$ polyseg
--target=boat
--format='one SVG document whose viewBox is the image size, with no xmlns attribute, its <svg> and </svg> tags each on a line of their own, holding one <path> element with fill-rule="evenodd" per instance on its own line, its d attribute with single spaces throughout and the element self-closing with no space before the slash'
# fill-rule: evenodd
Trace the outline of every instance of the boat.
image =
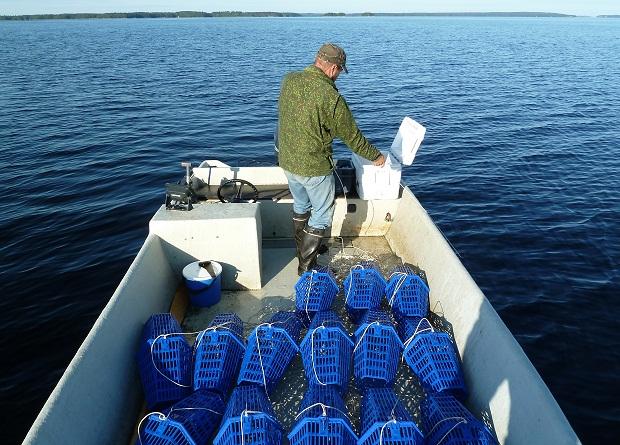
<svg viewBox="0 0 620 445">
<path fill-rule="evenodd" d="M 170 311 L 188 329 L 202 329 L 201 321 L 219 312 L 234 311 L 247 321 L 268 305 L 272 309 L 293 305 L 293 287 L 298 278 L 291 219 L 292 201 L 283 172 L 279 167 L 231 167 L 217 160 L 207 160 L 187 173 L 185 182 L 192 185 L 195 197 L 181 186 L 170 187 L 166 202 L 156 211 L 149 224 L 149 233 L 136 257 L 46 402 L 24 440 L 24 444 L 111 444 L 136 443 L 136 426 L 143 413 L 143 400 L 135 357 L 144 323 L 152 314 Z M 386 256 L 418 267 L 424 271 L 430 290 L 430 307 L 446 321 L 462 358 L 463 373 L 469 390 L 466 405 L 476 417 L 486 419 L 501 444 L 579 444 L 579 440 L 553 396 L 528 358 L 461 262 L 451 246 L 408 186 L 401 185 L 396 199 L 365 200 L 347 195 L 337 198 L 327 257 Z M 221 264 L 221 302 L 212 307 L 199 310 L 189 307 L 182 280 L 182 268 L 191 262 L 205 259 L 215 260 Z M 226 198 L 226 190 L 235 192 Z"/>
</svg>

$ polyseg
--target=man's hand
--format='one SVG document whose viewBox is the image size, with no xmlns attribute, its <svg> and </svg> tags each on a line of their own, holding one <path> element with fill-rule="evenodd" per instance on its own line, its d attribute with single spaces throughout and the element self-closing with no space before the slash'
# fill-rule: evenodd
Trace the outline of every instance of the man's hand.
<svg viewBox="0 0 620 445">
<path fill-rule="evenodd" d="M 383 166 L 385 163 L 386 159 L 384 155 L 382 153 L 380 156 L 373 161 L 372 161 L 374 166 L 383 167 Z"/>
</svg>

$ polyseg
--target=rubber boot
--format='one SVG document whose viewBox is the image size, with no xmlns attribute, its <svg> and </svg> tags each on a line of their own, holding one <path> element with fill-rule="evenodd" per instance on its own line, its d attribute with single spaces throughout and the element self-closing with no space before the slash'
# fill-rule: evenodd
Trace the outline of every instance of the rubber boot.
<svg viewBox="0 0 620 445">
<path fill-rule="evenodd" d="M 300 254 L 298 271 L 298 275 L 300 275 L 307 271 L 312 269 L 316 264 L 316 258 L 319 252 L 321 246 L 321 242 L 325 232 L 325 229 L 319 229 L 306 225 L 302 233 L 302 237 L 300 249 Z"/>
<path fill-rule="evenodd" d="M 294 234 L 296 246 L 296 255 L 299 262 L 300 259 L 300 250 L 303 234 L 303 230 L 306 224 L 310 217 L 310 211 L 303 214 L 300 214 L 293 212 L 293 218 L 294 228 L 295 234 Z"/>
</svg>

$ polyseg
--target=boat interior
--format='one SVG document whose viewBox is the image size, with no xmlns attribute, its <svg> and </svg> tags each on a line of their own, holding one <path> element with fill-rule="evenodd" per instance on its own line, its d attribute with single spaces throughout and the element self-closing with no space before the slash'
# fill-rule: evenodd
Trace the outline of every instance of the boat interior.
<svg viewBox="0 0 620 445">
<path fill-rule="evenodd" d="M 36 420 L 24 443 L 67 443 L 59 438 L 71 437 L 71 443 L 136 443 L 137 425 L 144 411 L 135 357 L 143 325 L 152 314 L 171 311 L 188 333 L 203 330 L 218 312 L 236 312 L 246 324 L 246 333 L 277 310 L 294 310 L 297 262 L 293 237 L 292 202 L 283 171 L 278 167 L 231 167 L 212 159 L 193 169 L 190 179 L 199 198 L 189 210 L 172 210 L 162 205 L 152 218 L 144 245 Z M 450 333 L 459 351 L 469 392 L 467 407 L 495 433 L 500 443 L 579 443 L 577 438 L 544 382 L 409 187 L 401 187 L 398 199 L 363 200 L 351 195 L 337 197 L 333 224 L 325 242 L 327 250 L 319 256 L 319 264 L 331 267 L 341 288 L 333 309 L 342 316 L 351 334 L 355 328 L 345 317 L 342 282 L 354 265 L 363 260 L 375 260 L 386 279 L 395 265 L 410 264 L 430 286 L 431 320 L 437 329 Z M 200 308 L 190 305 L 182 281 L 183 266 L 198 260 L 214 260 L 221 264 L 221 301 L 213 307 Z M 290 428 L 305 388 L 300 357 L 296 358 L 271 399 L 284 428 Z M 395 390 L 418 421 L 420 400 L 423 394 L 416 379 L 405 364 L 400 365 Z M 346 405 L 353 419 L 359 419 L 359 396 L 351 383 Z M 241 196 L 240 186 L 250 188 L 251 200 Z M 96 424 L 78 421 L 85 416 L 96 416 Z M 252 187 L 229 180 L 246 180 Z"/>
</svg>

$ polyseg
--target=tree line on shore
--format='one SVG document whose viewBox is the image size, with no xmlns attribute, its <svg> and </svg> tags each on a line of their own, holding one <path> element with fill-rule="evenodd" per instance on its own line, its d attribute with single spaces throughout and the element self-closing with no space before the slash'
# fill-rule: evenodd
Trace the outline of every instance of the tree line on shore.
<svg viewBox="0 0 620 445">
<path fill-rule="evenodd" d="M 224 11 L 212 12 L 190 11 L 179 11 L 175 12 L 147 12 L 105 13 L 76 13 L 54 14 L 14 15 L 6 15 L 0 16 L 0 20 L 43 20 L 66 19 L 98 19 L 131 18 L 189 18 L 212 17 L 315 17 L 326 16 L 330 17 L 351 16 L 434 16 L 439 17 L 443 16 L 470 17 L 576 17 L 573 15 L 554 13 L 528 12 L 481 12 L 459 13 L 376 13 L 368 12 L 349 14 L 339 12 L 317 13 L 262 12 Z M 616 18 L 620 16 L 612 15 L 598 16 L 604 18 Z"/>
</svg>

